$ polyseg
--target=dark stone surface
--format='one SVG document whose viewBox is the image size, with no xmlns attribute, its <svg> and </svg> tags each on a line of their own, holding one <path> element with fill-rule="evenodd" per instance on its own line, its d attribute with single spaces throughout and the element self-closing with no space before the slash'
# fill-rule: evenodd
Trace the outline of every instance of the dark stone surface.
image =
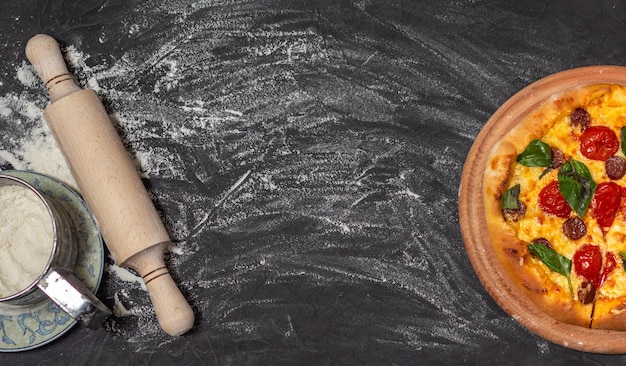
<svg viewBox="0 0 626 366">
<path fill-rule="evenodd" d="M 146 174 L 146 182 L 179 250 L 169 258 L 170 269 L 197 314 L 194 330 L 176 339 L 158 331 L 145 291 L 106 270 L 98 296 L 111 307 L 122 305 L 132 314 L 118 317 L 96 332 L 77 327 L 47 346 L 26 352 L 0 354 L 1 365 L 188 365 L 541 364 L 564 365 L 625 363 L 625 357 L 588 354 L 557 346 L 528 332 L 498 307 L 480 284 L 466 256 L 457 219 L 458 186 L 466 154 L 488 117 L 509 97 L 528 84 L 550 74 L 577 66 L 626 63 L 626 5 L 620 1 L 409 1 L 405 0 L 321 1 L 81 1 L 35 1 L 5 2 L 0 5 L 2 60 L 0 64 L 0 100 L 11 113 L 0 113 L 0 145 L 7 151 L 21 148 L 39 119 L 20 112 L 20 103 L 29 102 L 43 109 L 48 101 L 43 85 L 26 82 L 18 73 L 30 70 L 24 55 L 25 42 L 40 31 L 55 37 L 74 59 L 68 62 L 82 84 L 100 93 L 126 144 Z M 228 189 L 243 176 L 243 182 L 230 194 Z"/>
</svg>

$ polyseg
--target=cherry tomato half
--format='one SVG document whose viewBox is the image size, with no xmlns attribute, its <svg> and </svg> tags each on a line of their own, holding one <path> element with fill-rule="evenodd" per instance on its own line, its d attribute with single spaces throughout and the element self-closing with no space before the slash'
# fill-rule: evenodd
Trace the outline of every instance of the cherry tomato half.
<svg viewBox="0 0 626 366">
<path fill-rule="evenodd" d="M 599 246 L 590 244 L 585 244 L 577 250 L 573 257 L 573 262 L 576 273 L 584 278 L 588 282 L 593 282 L 597 289 L 598 285 L 595 283 L 601 275 L 602 265 L 602 253 Z"/>
<path fill-rule="evenodd" d="M 605 182 L 597 185 L 595 193 L 590 204 L 592 215 L 597 221 L 600 226 L 604 227 L 608 227 L 612 225 L 615 216 L 620 206 L 622 188 L 617 184 L 613 182 Z"/>
<path fill-rule="evenodd" d="M 614 131 L 606 126 L 591 126 L 586 129 L 580 137 L 580 148 L 581 154 L 590 159 L 604 161 L 616 153 L 619 147 L 619 141 Z"/>
<path fill-rule="evenodd" d="M 559 189 L 558 181 L 553 181 L 543 188 L 539 194 L 539 206 L 545 213 L 557 216 L 557 217 L 568 218 L 571 211 L 571 207 L 562 194 Z"/>
</svg>

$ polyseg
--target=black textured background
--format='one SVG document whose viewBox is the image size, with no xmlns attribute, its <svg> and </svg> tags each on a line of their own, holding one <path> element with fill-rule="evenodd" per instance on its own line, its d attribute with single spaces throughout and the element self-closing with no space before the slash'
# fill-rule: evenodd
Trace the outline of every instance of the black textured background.
<svg viewBox="0 0 626 366">
<path fill-rule="evenodd" d="M 626 64 L 626 4 L 621 1 L 427 1 L 389 0 L 127 1 L 27 1 L 0 3 L 0 96 L 19 102 L 28 99 L 43 109 L 48 101 L 42 85 L 28 85 L 16 73 L 27 68 L 23 49 L 27 40 L 35 33 L 46 32 L 85 58 L 72 68 L 84 86 L 97 88 L 132 153 L 143 166 L 147 184 L 179 250 L 170 257 L 170 268 L 196 312 L 196 327 L 176 340 L 151 328 L 154 323 L 145 291 L 106 272 L 98 295 L 111 307 L 119 296 L 127 309 L 145 309 L 145 313 L 116 318 L 98 332 L 76 327 L 57 341 L 32 351 L 0 355 L 0 365 L 277 365 L 540 364 L 563 365 L 626 363 L 626 357 L 588 354 L 564 348 L 532 335 L 500 309 L 481 286 L 465 254 L 457 217 L 458 185 L 465 158 L 473 140 L 491 114 L 510 96 L 531 82 L 558 71 L 585 65 Z M 16 114 L 0 114 L 0 145 L 5 150 L 18 149 L 39 119 Z M 237 189 L 228 195 L 229 188 L 241 177 L 246 177 Z"/>
</svg>

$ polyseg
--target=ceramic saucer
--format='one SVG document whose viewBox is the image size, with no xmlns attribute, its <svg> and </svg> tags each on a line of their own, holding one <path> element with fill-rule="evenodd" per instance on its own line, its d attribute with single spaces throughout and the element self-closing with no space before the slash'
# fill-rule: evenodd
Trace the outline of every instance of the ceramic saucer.
<svg viewBox="0 0 626 366">
<path fill-rule="evenodd" d="M 70 187 L 54 178 L 34 172 L 8 170 L 1 173 L 20 178 L 28 182 L 45 194 L 61 202 L 76 222 L 76 231 L 78 243 L 77 261 L 74 270 L 76 277 L 82 281 L 94 294 L 99 287 L 103 272 L 105 255 L 102 239 L 97 229 L 96 223 L 81 197 Z M 77 322 L 51 301 L 45 301 L 39 304 L 15 309 L 0 308 L 0 352 L 14 352 L 28 350 L 42 346 L 58 338 L 74 326 Z"/>
</svg>

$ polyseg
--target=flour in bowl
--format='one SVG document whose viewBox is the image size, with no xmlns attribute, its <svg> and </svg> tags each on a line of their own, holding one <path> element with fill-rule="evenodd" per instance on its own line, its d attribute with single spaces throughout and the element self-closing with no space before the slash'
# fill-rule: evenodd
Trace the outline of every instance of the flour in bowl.
<svg viewBox="0 0 626 366">
<path fill-rule="evenodd" d="M 10 185 L 0 187 L 0 298 L 17 293 L 25 289 L 39 277 L 45 268 L 51 256 L 54 238 L 52 220 L 47 209 L 35 193 L 23 187 Z"/>
</svg>

